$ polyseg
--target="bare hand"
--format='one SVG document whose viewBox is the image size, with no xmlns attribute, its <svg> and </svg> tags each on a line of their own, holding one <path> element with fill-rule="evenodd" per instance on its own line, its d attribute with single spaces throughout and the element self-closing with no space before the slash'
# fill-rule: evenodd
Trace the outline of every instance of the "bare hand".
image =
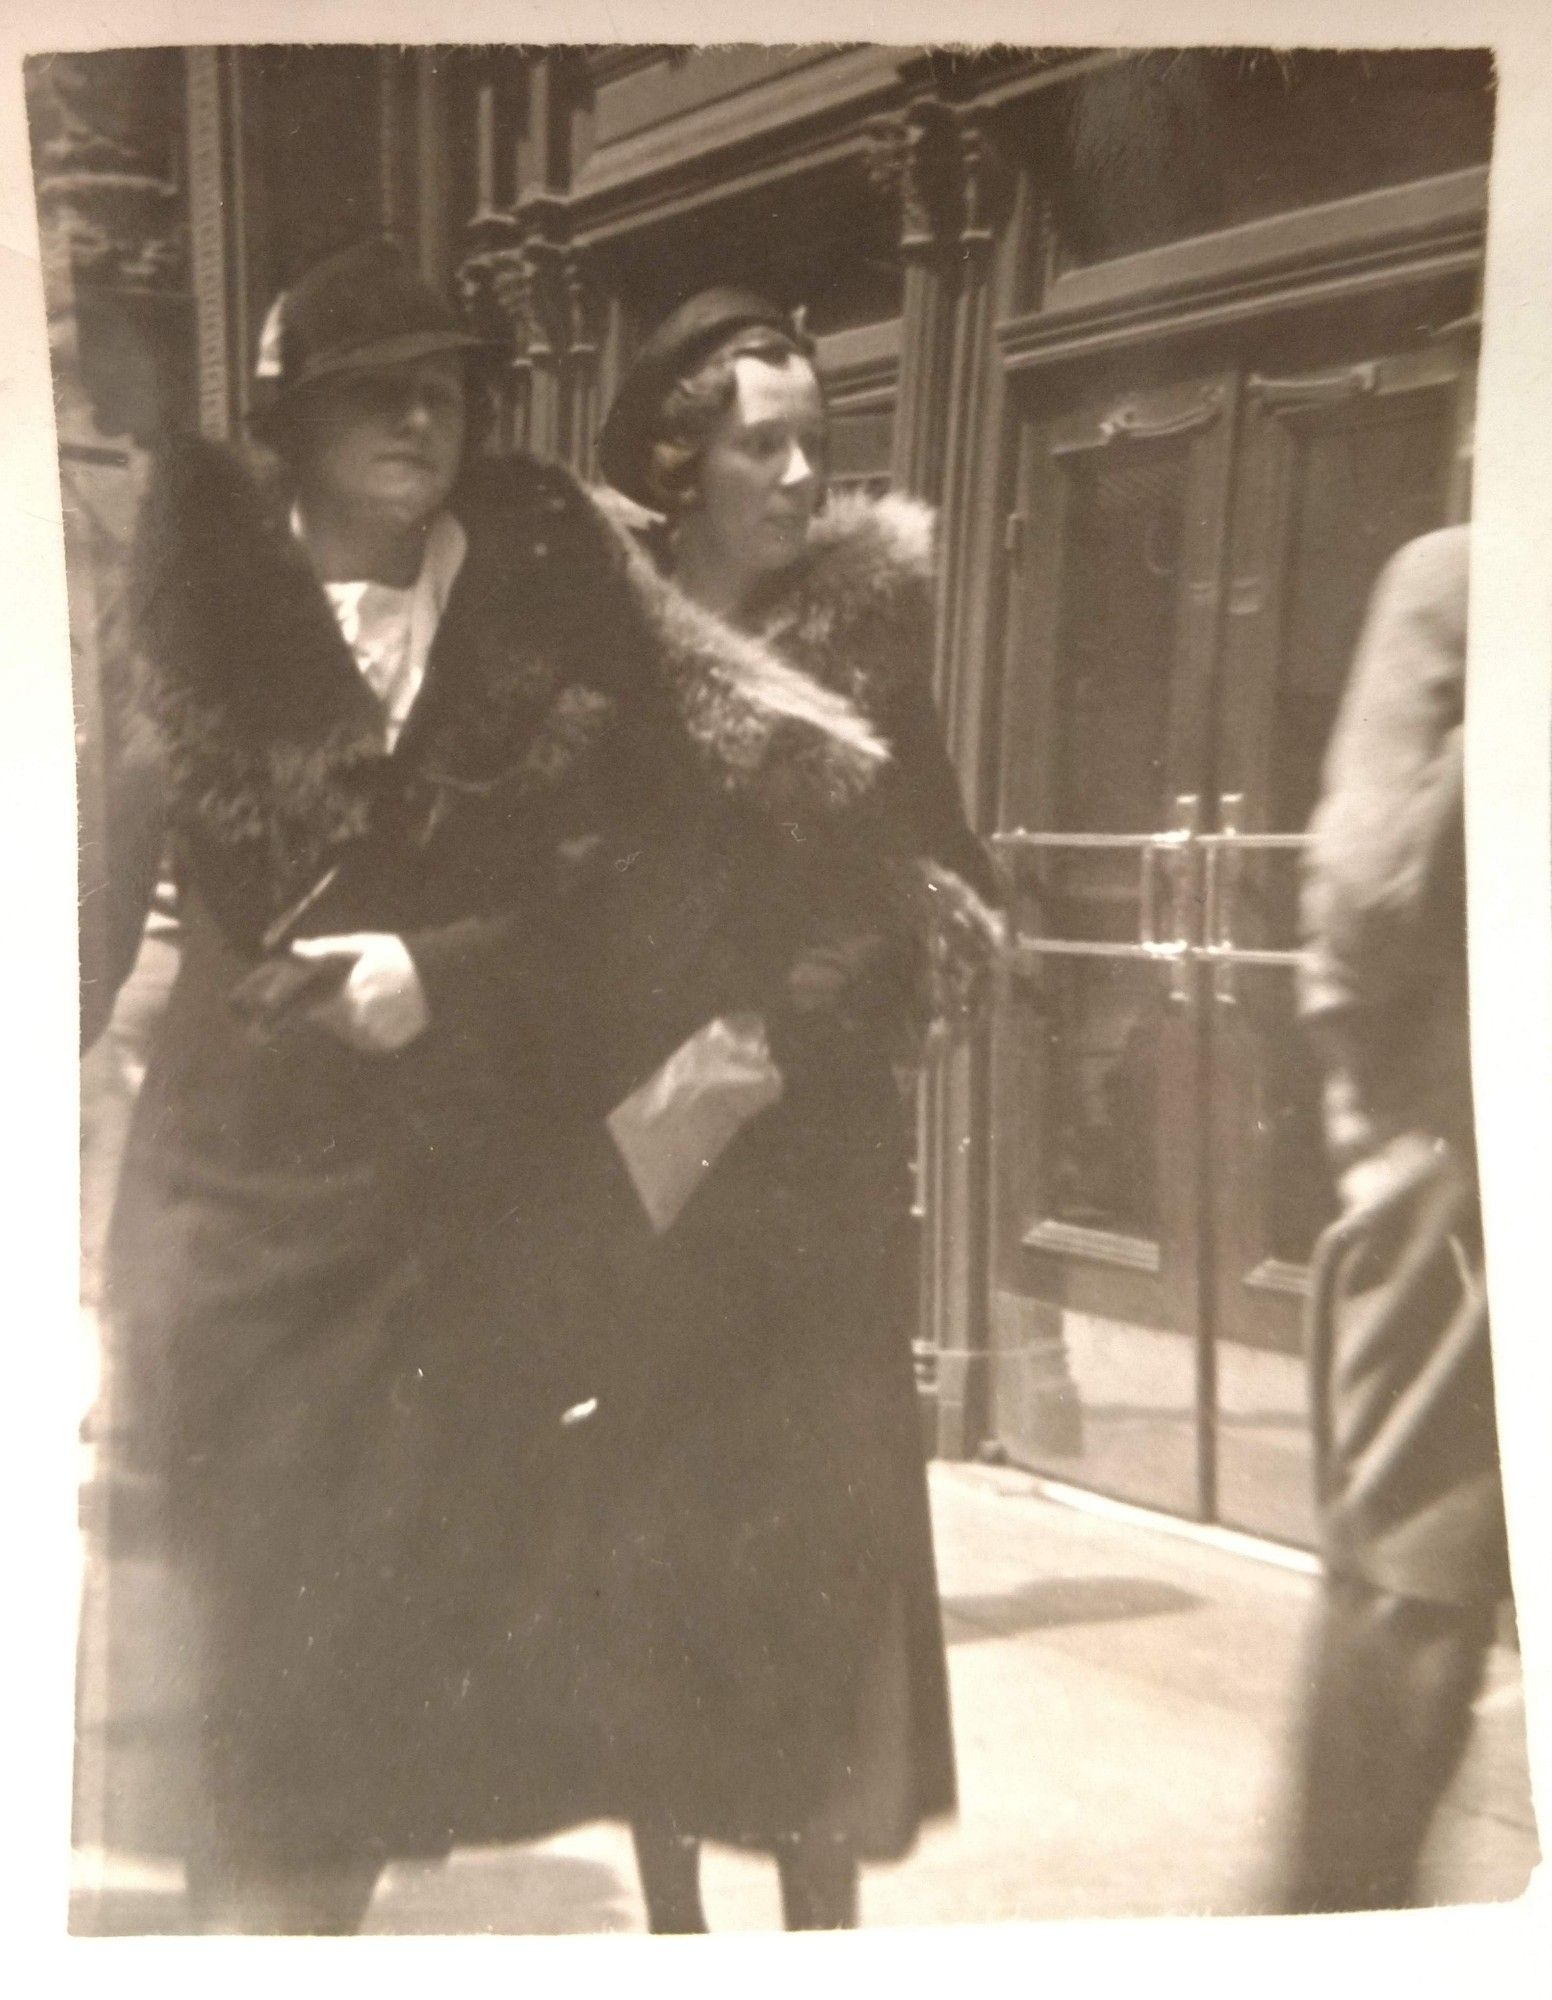
<svg viewBox="0 0 1552 2000">
<path fill-rule="evenodd" d="M 1397 1134 L 1376 1151 L 1355 1162 L 1342 1173 L 1339 1183 L 1343 1206 L 1349 1214 L 1378 1205 L 1403 1184 L 1421 1177 L 1439 1161 L 1439 1142 L 1422 1131 L 1408 1130 Z"/>
<path fill-rule="evenodd" d="M 353 957 L 355 962 L 340 988 L 306 1009 L 307 1018 L 363 1054 L 391 1054 L 415 1040 L 429 1026 L 429 1009 L 417 969 L 402 939 L 394 934 L 363 933 L 296 940 L 290 949 L 303 958 Z"/>
</svg>

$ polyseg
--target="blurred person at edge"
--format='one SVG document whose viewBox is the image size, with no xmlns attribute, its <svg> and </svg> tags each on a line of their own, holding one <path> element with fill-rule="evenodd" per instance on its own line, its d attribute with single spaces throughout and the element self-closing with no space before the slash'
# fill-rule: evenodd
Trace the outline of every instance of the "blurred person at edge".
<svg viewBox="0 0 1552 2000">
<path fill-rule="evenodd" d="M 859 1862 L 904 1856 L 923 1823 L 955 1809 L 954 1761 L 911 1337 L 917 1276 L 909 1231 L 908 1127 L 894 1065 L 915 1066 L 923 1023 L 972 1013 L 1000 935 L 996 877 L 968 825 L 930 692 L 934 622 L 931 513 L 905 497 L 826 496 L 827 416 L 808 341 L 760 297 L 719 287 L 688 300 L 650 338 L 623 382 L 600 435 L 600 466 L 645 547 L 635 581 L 668 656 L 692 640 L 725 660 L 729 679 L 806 677 L 853 703 L 888 748 L 890 764 L 868 803 L 885 828 L 878 849 L 909 860 L 910 884 L 869 889 L 855 829 L 813 827 L 795 810 L 779 842 L 728 873 L 726 846 L 663 844 L 618 878 L 622 990 L 654 992 L 689 1021 L 732 996 L 759 1010 L 782 1095 L 746 1123 L 642 1262 L 636 1288 L 641 1388 L 626 1398 L 617 1464 L 595 1524 L 616 1624 L 589 1652 L 621 1674 L 612 1769 L 617 1810 L 630 1820 L 652 1929 L 703 1931 L 698 1850 L 707 1838 L 774 1856 L 788 1928 L 842 1928 L 856 1923 Z M 899 922 L 914 897 L 937 923 Z"/>
<path fill-rule="evenodd" d="M 207 1931 L 350 1932 L 360 1925 L 385 1860 L 527 1837 L 598 1815 L 587 1746 L 611 1718 L 577 1708 L 573 1627 L 558 1627 L 582 1493 L 610 1479 L 605 1431 L 584 1419 L 606 1374 L 613 1260 L 649 1229 L 604 1121 L 618 1088 L 602 1003 L 611 966 L 609 890 L 649 829 L 717 825 L 773 847 L 795 819 L 817 834 L 872 786 L 882 753 L 842 698 L 774 705 L 702 647 L 677 645 L 669 674 L 615 528 L 559 468 L 472 450 L 479 345 L 390 243 L 365 243 L 316 264 L 275 302 L 259 350 L 259 452 L 178 438 L 155 467 L 137 538 L 138 631 L 158 734 L 184 944 L 137 1105 L 111 1237 L 111 1294 L 136 1378 L 136 1430 L 156 1451 L 166 1549 L 194 1604 L 198 1807 L 185 1839 L 194 1924 Z"/>
<path fill-rule="evenodd" d="M 1297 1912 L 1403 1907 L 1416 1900 L 1418 1863 L 1435 1810 L 1462 1758 L 1496 1616 L 1509 1582 L 1474 1150 L 1467 1019 L 1463 782 L 1464 694 L 1470 529 L 1453 525 L 1403 546 L 1378 581 L 1333 736 L 1305 870 L 1303 1012 L 1324 1064 L 1327 1136 L 1345 1211 L 1317 1246 L 1312 1321 L 1318 1494 L 1325 1572 L 1297 1758 L 1295 1818 L 1278 1903 Z"/>
</svg>

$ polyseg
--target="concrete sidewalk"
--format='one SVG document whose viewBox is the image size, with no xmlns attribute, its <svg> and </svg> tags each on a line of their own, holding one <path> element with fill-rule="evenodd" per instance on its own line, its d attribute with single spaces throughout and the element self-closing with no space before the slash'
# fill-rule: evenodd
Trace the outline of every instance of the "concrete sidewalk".
<svg viewBox="0 0 1552 2000">
<path fill-rule="evenodd" d="M 1262 1899 L 1275 1850 L 1286 1749 L 1312 1584 L 1308 1576 L 1117 1515 L 1056 1505 L 1017 1472 L 936 1465 L 932 1477 L 959 1753 L 962 1806 L 958 1823 L 929 1832 L 910 1861 L 865 1878 L 862 1915 L 867 1926 L 1067 1917 L 1252 1911 Z M 166 1620 L 165 1580 L 129 1561 L 115 1564 L 112 1621 L 90 1603 L 83 1643 L 80 1884 L 71 1925 L 79 1933 L 169 1932 L 182 1928 L 180 1880 L 159 1836 L 175 1809 L 155 1752 L 178 1694 L 176 1633 Z M 376 1933 L 627 1933 L 643 1926 L 625 1829 L 595 1825 L 529 1848 L 460 1851 L 443 1867 L 395 1867 L 383 1881 L 366 1927 Z M 1536 1861 L 1516 1658 L 1499 1652 L 1480 1703 L 1475 1745 L 1440 1823 L 1429 1864 L 1429 1893 L 1441 1902 L 1515 1897 Z M 714 1929 L 766 1929 L 780 1923 L 772 1868 L 762 1861 L 713 1849 L 706 1860 L 707 1913 Z M 153 1667 L 147 1635 L 160 1629 Z"/>
</svg>

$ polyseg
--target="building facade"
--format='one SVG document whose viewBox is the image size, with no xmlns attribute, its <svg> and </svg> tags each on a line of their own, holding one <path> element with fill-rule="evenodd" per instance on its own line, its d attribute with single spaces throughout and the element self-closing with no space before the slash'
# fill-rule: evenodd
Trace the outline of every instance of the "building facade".
<svg viewBox="0 0 1552 2000">
<path fill-rule="evenodd" d="M 1492 124 L 1491 64 L 1477 52 L 1321 52 L 599 47 L 205 48 L 35 59 L 29 77 L 66 479 L 101 532 L 71 575 L 89 826 L 94 611 L 75 581 L 112 569 L 145 447 L 168 421 L 238 431 L 259 324 L 272 294 L 320 252 L 377 229 L 400 235 L 503 350 L 496 434 L 591 472 L 596 425 L 633 350 L 662 313 L 707 282 L 745 282 L 806 313 L 830 395 L 837 481 L 912 489 L 941 508 L 940 706 L 971 810 L 1008 870 L 1014 957 L 988 1033 L 940 1063 L 921 1094 L 922 1370 L 938 1450 L 989 1454 L 1150 1506 L 1298 1543 L 1310 1532 L 1300 1328 L 1308 1252 L 1330 1209 L 1311 1072 L 1293 1022 L 1295 863 L 1369 586 L 1401 542 L 1466 510 L 1474 313 L 1480 290 Z"/>
</svg>

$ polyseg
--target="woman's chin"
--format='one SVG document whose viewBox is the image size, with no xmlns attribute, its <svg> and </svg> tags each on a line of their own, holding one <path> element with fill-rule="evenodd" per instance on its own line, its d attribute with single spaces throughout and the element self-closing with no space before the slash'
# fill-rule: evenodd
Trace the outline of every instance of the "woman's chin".
<svg viewBox="0 0 1552 2000">
<path fill-rule="evenodd" d="M 793 560 L 802 550 L 806 541 L 810 524 L 808 517 L 796 520 L 771 522 L 765 525 L 761 539 L 762 554 L 765 558 L 764 568 L 778 568 Z"/>
<path fill-rule="evenodd" d="M 401 527 L 409 527 L 429 519 L 441 506 L 448 490 L 442 482 L 419 475 L 384 479 L 375 485 L 371 498 L 372 507 L 385 519 Z"/>
</svg>

